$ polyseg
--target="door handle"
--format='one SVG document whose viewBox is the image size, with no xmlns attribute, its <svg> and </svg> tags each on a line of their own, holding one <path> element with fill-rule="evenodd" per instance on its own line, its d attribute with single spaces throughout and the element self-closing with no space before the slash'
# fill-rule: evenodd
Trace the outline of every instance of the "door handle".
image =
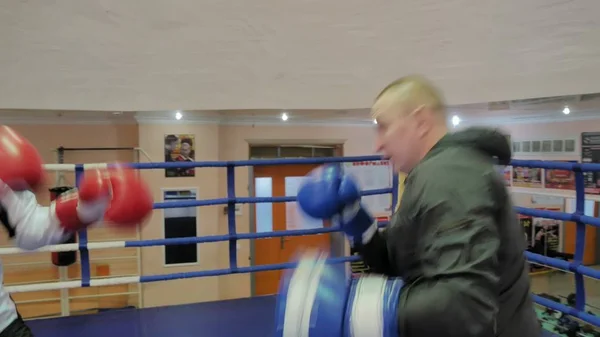
<svg viewBox="0 0 600 337">
<path fill-rule="evenodd" d="M 285 245 L 285 242 L 288 241 L 285 237 L 280 237 L 280 249 L 283 250 Z"/>
</svg>

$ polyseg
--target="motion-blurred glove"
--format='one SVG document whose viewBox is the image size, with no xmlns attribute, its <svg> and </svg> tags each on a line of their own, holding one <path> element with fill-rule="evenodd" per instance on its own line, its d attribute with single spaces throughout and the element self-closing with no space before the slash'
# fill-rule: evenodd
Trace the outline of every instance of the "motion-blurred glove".
<svg viewBox="0 0 600 337">
<path fill-rule="evenodd" d="M 377 229 L 377 223 L 361 203 L 361 192 L 353 178 L 345 173 L 341 165 L 337 164 L 331 164 L 320 167 L 310 174 L 298 191 L 297 200 L 299 207 L 309 216 L 320 219 L 331 219 L 340 226 L 352 243 L 360 242 L 364 244 L 370 240 Z"/>
<path fill-rule="evenodd" d="M 147 216 L 152 212 L 153 200 L 149 189 L 145 182 L 140 179 L 134 170 L 120 166 L 108 169 L 97 169 L 86 171 L 77 191 L 63 194 L 56 199 L 51 207 L 62 226 L 69 231 L 76 231 L 89 225 L 103 220 L 108 224 L 117 227 L 132 227 L 144 221 Z"/>
<path fill-rule="evenodd" d="M 43 181 L 44 175 L 43 162 L 40 155 L 34 146 L 28 140 L 24 138 L 8 126 L 0 126 L 0 180 L 14 191 L 20 191 L 30 189 L 36 189 Z"/>
</svg>

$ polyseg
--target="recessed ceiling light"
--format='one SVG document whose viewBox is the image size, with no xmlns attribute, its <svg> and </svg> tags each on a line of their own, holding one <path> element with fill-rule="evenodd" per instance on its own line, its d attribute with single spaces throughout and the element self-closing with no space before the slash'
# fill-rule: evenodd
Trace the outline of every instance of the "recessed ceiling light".
<svg viewBox="0 0 600 337">
<path fill-rule="evenodd" d="M 285 113 L 282 113 L 281 118 L 283 121 L 287 121 L 288 120 L 288 116 L 287 113 L 283 112 Z"/>
<path fill-rule="evenodd" d="M 562 112 L 563 112 L 563 114 L 567 115 L 571 112 L 570 111 L 569 107 L 565 107 Z"/>
<path fill-rule="evenodd" d="M 456 115 L 455 114 L 452 118 L 452 125 L 455 127 L 459 125 L 461 121 L 459 117 Z"/>
<path fill-rule="evenodd" d="M 180 120 L 182 117 L 182 113 L 179 111 L 178 110 L 175 114 L 175 118 L 178 120 Z"/>
</svg>

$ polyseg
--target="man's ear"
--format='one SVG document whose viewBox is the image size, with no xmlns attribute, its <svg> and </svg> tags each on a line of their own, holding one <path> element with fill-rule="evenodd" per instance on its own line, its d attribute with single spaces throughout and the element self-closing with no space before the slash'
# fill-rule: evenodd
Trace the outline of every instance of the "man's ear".
<svg viewBox="0 0 600 337">
<path fill-rule="evenodd" d="M 428 134 L 431 130 L 434 124 L 434 115 L 432 110 L 424 106 L 421 106 L 412 113 L 415 124 L 416 131 L 419 137 L 423 137 Z"/>
</svg>

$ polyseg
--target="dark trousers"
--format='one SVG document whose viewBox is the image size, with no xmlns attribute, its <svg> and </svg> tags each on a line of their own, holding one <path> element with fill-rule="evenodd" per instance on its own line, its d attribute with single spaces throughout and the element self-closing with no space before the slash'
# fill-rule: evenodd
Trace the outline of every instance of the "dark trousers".
<svg viewBox="0 0 600 337">
<path fill-rule="evenodd" d="M 35 337 L 31 331 L 25 324 L 21 317 L 19 317 L 11 323 L 7 328 L 0 333 L 0 337 Z"/>
</svg>

